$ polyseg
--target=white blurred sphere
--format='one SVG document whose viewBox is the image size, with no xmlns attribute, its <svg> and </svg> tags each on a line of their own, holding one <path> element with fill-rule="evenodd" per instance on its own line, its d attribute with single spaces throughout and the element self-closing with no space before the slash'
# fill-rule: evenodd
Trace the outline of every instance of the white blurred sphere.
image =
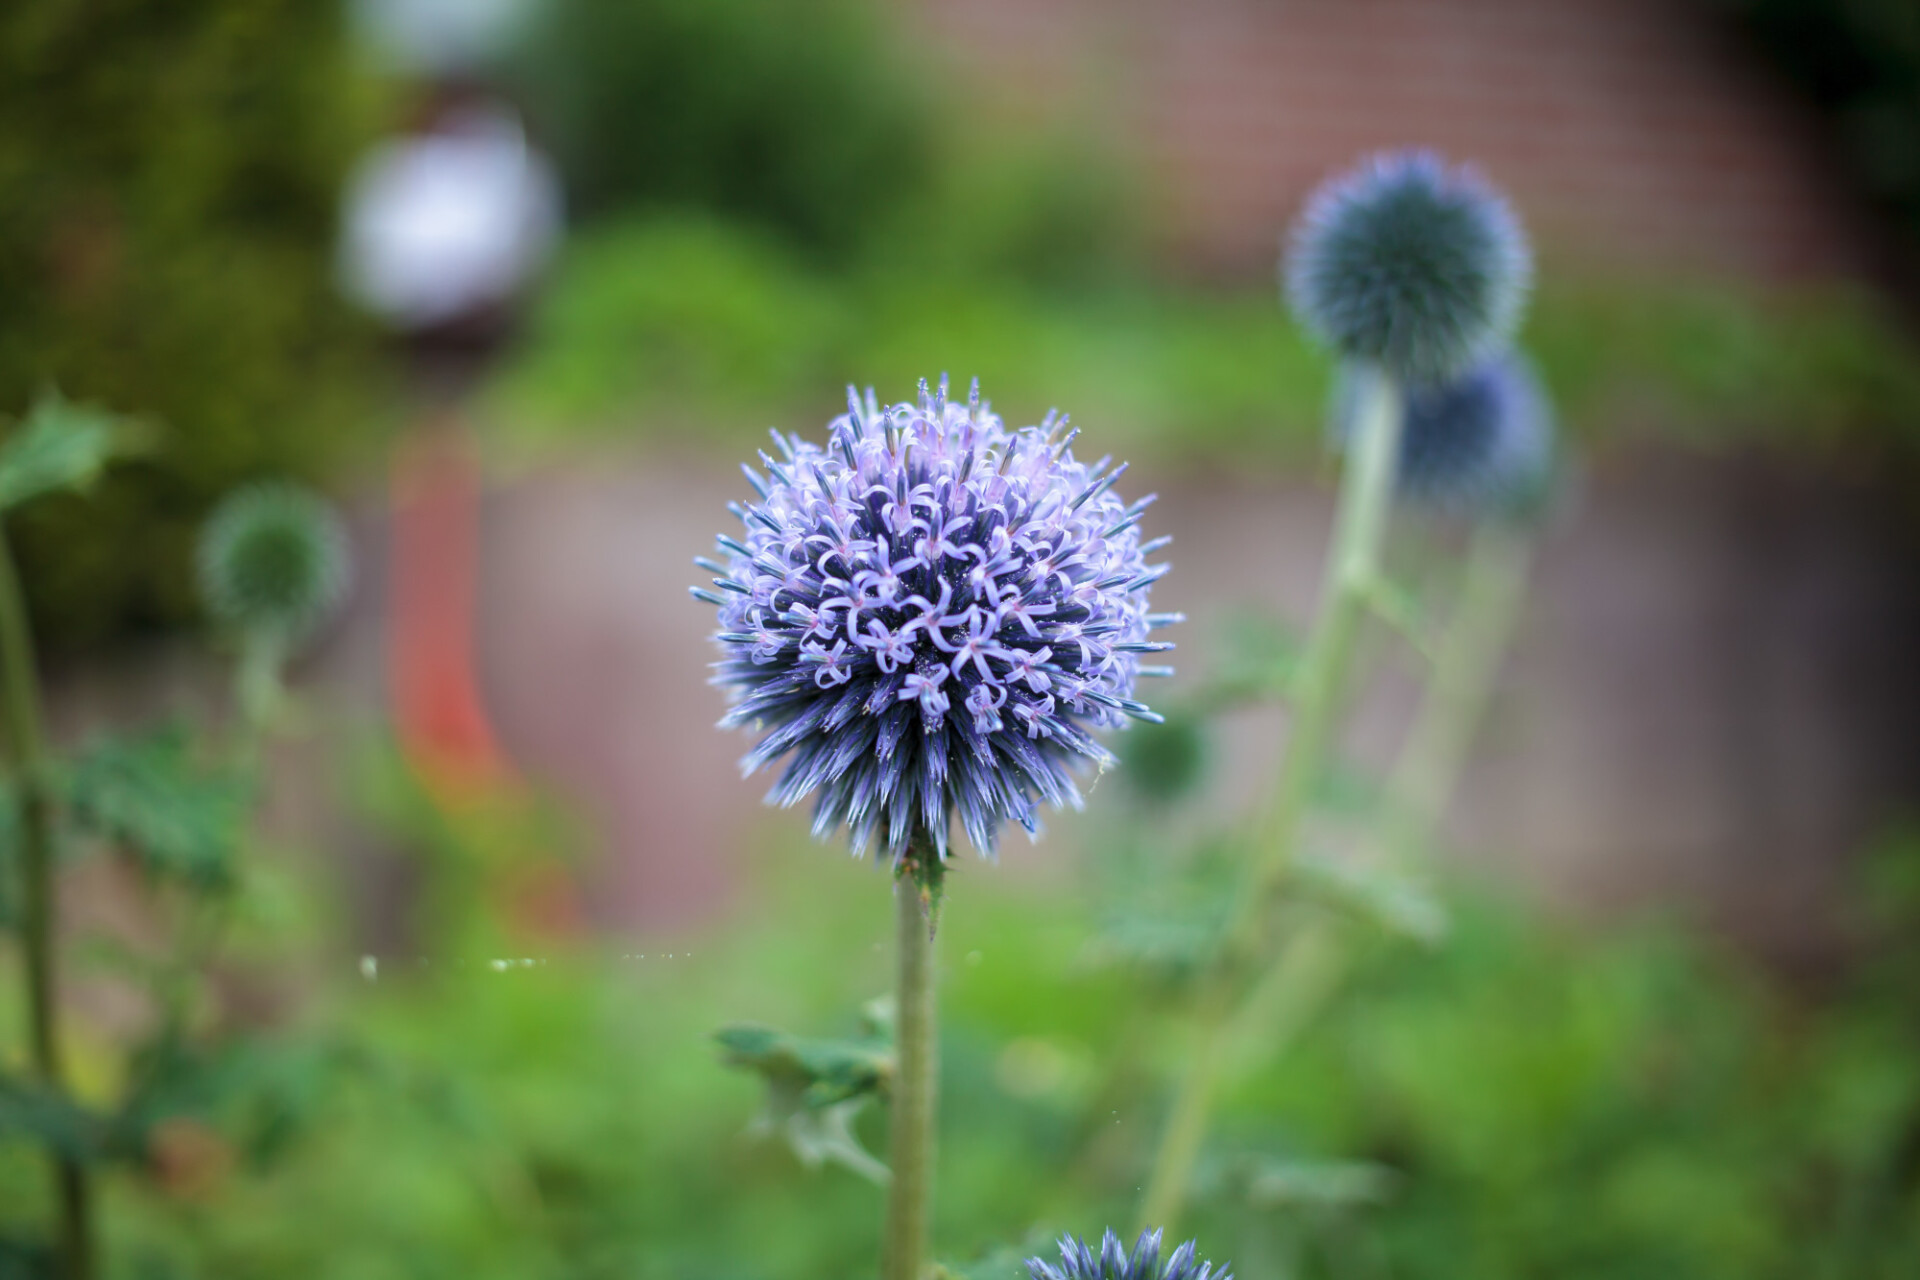
<svg viewBox="0 0 1920 1280">
<path fill-rule="evenodd" d="M 561 223 L 559 186 L 550 164 L 529 146 L 517 116 L 501 106 L 467 107 L 448 116 L 433 132 L 396 139 L 378 147 L 358 165 L 348 185 L 340 265 L 343 288 L 356 301 L 398 328 L 418 331 L 509 302 L 540 269 L 556 245 Z"/>
</svg>

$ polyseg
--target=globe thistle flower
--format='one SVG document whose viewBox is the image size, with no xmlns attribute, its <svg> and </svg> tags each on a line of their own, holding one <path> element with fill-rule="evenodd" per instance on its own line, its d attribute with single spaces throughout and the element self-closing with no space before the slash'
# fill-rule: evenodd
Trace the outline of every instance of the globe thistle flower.
<svg viewBox="0 0 1920 1280">
<path fill-rule="evenodd" d="M 1037 1257 L 1026 1260 L 1031 1280 L 1232 1280 L 1230 1268 L 1213 1271 L 1211 1264 L 1197 1259 L 1195 1242 L 1191 1240 L 1179 1246 L 1162 1268 L 1159 1257 L 1162 1235 L 1160 1230 L 1143 1231 L 1130 1254 L 1124 1251 L 1120 1240 L 1111 1229 L 1106 1231 L 1098 1254 L 1070 1234 L 1059 1241 L 1060 1259 L 1057 1266 Z"/>
<path fill-rule="evenodd" d="M 762 473 L 744 468 L 759 501 L 731 508 L 745 525 L 743 535 L 718 539 L 724 561 L 696 561 L 717 576 L 693 595 L 719 608 L 717 684 L 731 688 L 736 701 L 721 724 L 768 730 L 742 763 L 748 773 L 789 756 L 767 799 L 787 807 L 814 794 L 813 831 L 818 838 L 844 824 L 856 855 L 876 839 L 896 863 L 922 833 L 943 859 L 954 816 L 977 851 L 990 855 L 1006 820 L 1036 833 L 1038 803 L 1080 806 L 1071 766 L 1112 762 L 1092 731 L 1156 716 L 1132 695 L 1137 677 L 1169 673 L 1142 661 L 1171 644 L 1149 640 L 1149 631 L 1178 617 L 1148 612 L 1149 588 L 1169 567 L 1145 562 L 1168 538 L 1143 542 L 1137 525 L 1151 497 L 1126 505 L 1112 489 L 1126 467 L 1078 461 L 1063 419 L 1052 413 L 1040 425 L 1009 431 L 974 389 L 964 404 L 949 400 L 944 378 L 939 389 L 887 409 L 849 389 L 849 410 L 830 424 L 825 448 L 774 431 L 777 458 L 761 453 Z"/>
<path fill-rule="evenodd" d="M 200 589 L 207 607 L 216 620 L 287 647 L 304 638 L 335 607 L 344 593 L 349 574 L 348 543 L 338 517 L 320 497 L 298 486 L 265 482 L 236 490 L 220 503 L 202 529 L 196 556 Z"/>
<path fill-rule="evenodd" d="M 1445 381 L 1507 342 L 1518 322 L 1530 281 L 1531 257 L 1524 234 L 1510 207 L 1469 168 L 1450 168 L 1431 151 L 1381 153 L 1321 187 L 1311 198 L 1293 234 L 1285 270 L 1285 288 L 1292 305 L 1310 331 L 1346 358 L 1378 364 L 1406 383 Z"/>
<path fill-rule="evenodd" d="M 1530 505 L 1543 491 L 1552 463 L 1554 425 L 1550 404 L 1528 361 L 1510 350 L 1481 363 L 1462 377 L 1442 384 L 1407 388 L 1396 476 L 1397 493 L 1404 499 L 1447 510 L 1509 511 Z M 1351 437 L 1358 401 L 1352 377 L 1344 374 L 1336 387 L 1333 429 L 1337 446 Z"/>
</svg>

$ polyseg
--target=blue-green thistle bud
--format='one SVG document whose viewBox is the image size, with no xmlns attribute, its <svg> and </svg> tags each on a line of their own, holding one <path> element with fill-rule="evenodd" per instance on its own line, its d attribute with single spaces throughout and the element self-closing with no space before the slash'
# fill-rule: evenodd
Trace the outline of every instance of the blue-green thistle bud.
<svg viewBox="0 0 1920 1280">
<path fill-rule="evenodd" d="M 1550 403 L 1526 359 L 1508 351 L 1484 361 L 1459 378 L 1442 384 L 1409 387 L 1406 397 L 1396 478 L 1397 495 L 1412 502 L 1453 511 L 1510 512 L 1531 507 L 1546 489 L 1553 463 L 1554 423 Z M 1344 370 L 1335 392 L 1333 431 L 1336 446 L 1343 446 L 1351 434 L 1358 401 L 1353 378 Z"/>
<path fill-rule="evenodd" d="M 202 529 L 197 552 L 198 581 L 206 607 L 219 622 L 283 648 L 303 640 L 340 601 L 347 583 L 350 563 L 346 536 L 339 518 L 320 497 L 300 487 L 265 482 L 238 489 L 220 503 Z"/>
<path fill-rule="evenodd" d="M 1523 231 L 1508 205 L 1470 169 L 1450 167 L 1429 151 L 1375 155 L 1353 171 L 1328 182 L 1314 194 L 1293 233 L 1284 273 L 1287 296 L 1306 327 L 1345 358 L 1379 365 L 1406 383 L 1447 381 L 1506 343 L 1517 325 L 1531 279 L 1531 257 Z"/>
<path fill-rule="evenodd" d="M 1097 1255 L 1087 1244 L 1069 1234 L 1059 1241 L 1060 1259 L 1056 1265 L 1037 1257 L 1026 1260 L 1031 1280 L 1232 1280 L 1231 1271 L 1224 1267 L 1216 1273 L 1210 1264 L 1198 1259 L 1193 1240 L 1180 1245 L 1164 1265 L 1160 1265 L 1161 1230 L 1143 1231 L 1129 1255 L 1114 1231 L 1107 1230 Z"/>
<path fill-rule="evenodd" d="M 1550 403 L 1528 362 L 1510 353 L 1485 362 L 1452 384 L 1430 388 L 1415 388 L 1409 395 L 1398 470 L 1398 491 L 1409 499 L 1456 510 L 1508 511 L 1533 505 L 1545 489 L 1553 463 L 1554 423 Z"/>
</svg>

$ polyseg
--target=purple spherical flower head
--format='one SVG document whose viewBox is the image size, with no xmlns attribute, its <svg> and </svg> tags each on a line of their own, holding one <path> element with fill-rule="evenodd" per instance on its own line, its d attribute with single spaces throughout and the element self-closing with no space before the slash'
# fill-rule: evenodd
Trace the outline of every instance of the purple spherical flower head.
<svg viewBox="0 0 1920 1280">
<path fill-rule="evenodd" d="M 1198 1260 L 1193 1240 L 1180 1245 L 1162 1268 L 1159 1257 L 1162 1235 L 1160 1230 L 1143 1231 L 1129 1255 L 1116 1235 L 1110 1228 L 1105 1234 L 1098 1255 L 1082 1241 L 1068 1234 L 1059 1241 L 1060 1259 L 1056 1265 L 1037 1257 L 1026 1260 L 1031 1280 L 1232 1280 L 1230 1268 L 1213 1271 L 1211 1264 Z"/>
<path fill-rule="evenodd" d="M 1515 512 L 1531 507 L 1545 494 L 1553 464 L 1554 422 L 1549 401 L 1528 361 L 1510 350 L 1486 360 L 1451 382 L 1407 388 L 1396 479 L 1399 496 L 1429 506 L 1456 511 Z M 1342 448 L 1351 435 L 1357 403 L 1353 376 L 1344 370 L 1336 388 L 1333 421 L 1335 444 Z"/>
<path fill-rule="evenodd" d="M 1431 151 L 1403 151 L 1372 156 L 1353 171 L 1329 181 L 1313 195 L 1293 233 L 1285 267 L 1285 287 L 1292 305 L 1311 332 L 1346 358 L 1379 365 L 1407 383 L 1445 381 L 1506 343 L 1517 325 L 1531 278 L 1531 256 L 1523 231 L 1508 205 L 1469 168 L 1450 168 Z"/>
<path fill-rule="evenodd" d="M 944 378 L 938 391 L 886 409 L 849 391 L 849 412 L 830 423 L 826 448 L 774 432 L 779 457 L 760 456 L 764 474 L 745 468 L 759 501 L 731 507 L 746 526 L 740 538 L 719 538 L 724 563 L 702 560 L 718 589 L 692 592 L 719 609 L 717 684 L 730 687 L 736 700 L 722 724 L 768 730 L 742 763 L 747 773 L 788 756 L 768 799 L 787 806 L 813 794 L 816 837 L 844 824 L 857 854 L 876 838 L 895 861 L 920 837 L 945 857 L 950 822 L 956 815 L 974 848 L 989 854 L 1008 819 L 1034 833 L 1038 803 L 1080 805 L 1070 766 L 1112 761 L 1091 731 L 1156 716 L 1132 696 L 1136 677 L 1168 673 L 1141 660 L 1172 645 L 1148 639 L 1150 630 L 1179 618 L 1147 611 L 1149 588 L 1167 569 L 1144 558 L 1168 540 L 1142 542 L 1137 522 L 1151 497 L 1127 505 L 1111 489 L 1125 468 L 1076 460 L 1061 417 L 1011 432 L 973 390 L 965 404 L 949 400 Z"/>
</svg>

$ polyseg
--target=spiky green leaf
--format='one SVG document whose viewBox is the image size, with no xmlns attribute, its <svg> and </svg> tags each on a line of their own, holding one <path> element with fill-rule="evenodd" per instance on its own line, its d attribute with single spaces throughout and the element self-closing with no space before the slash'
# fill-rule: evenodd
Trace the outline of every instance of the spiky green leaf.
<svg viewBox="0 0 1920 1280">
<path fill-rule="evenodd" d="M 133 737 L 106 739 L 74 760 L 68 782 L 69 811 L 76 829 L 118 846 L 152 872 L 207 889 L 225 887 L 233 878 L 251 795 L 250 783 L 234 770 L 203 759 L 182 729 L 170 727 Z"/>
<path fill-rule="evenodd" d="M 43 1086 L 5 1074 L 0 1074 L 0 1139 L 24 1139 L 36 1146 L 71 1160 L 84 1161 L 94 1159 L 101 1149 L 103 1128 L 97 1117 Z"/>
<path fill-rule="evenodd" d="M 47 493 L 83 489 L 92 483 L 113 457 L 135 446 L 143 432 L 134 422 L 96 407 L 70 402 L 56 392 L 45 392 L 0 448 L 0 513 Z"/>
</svg>

